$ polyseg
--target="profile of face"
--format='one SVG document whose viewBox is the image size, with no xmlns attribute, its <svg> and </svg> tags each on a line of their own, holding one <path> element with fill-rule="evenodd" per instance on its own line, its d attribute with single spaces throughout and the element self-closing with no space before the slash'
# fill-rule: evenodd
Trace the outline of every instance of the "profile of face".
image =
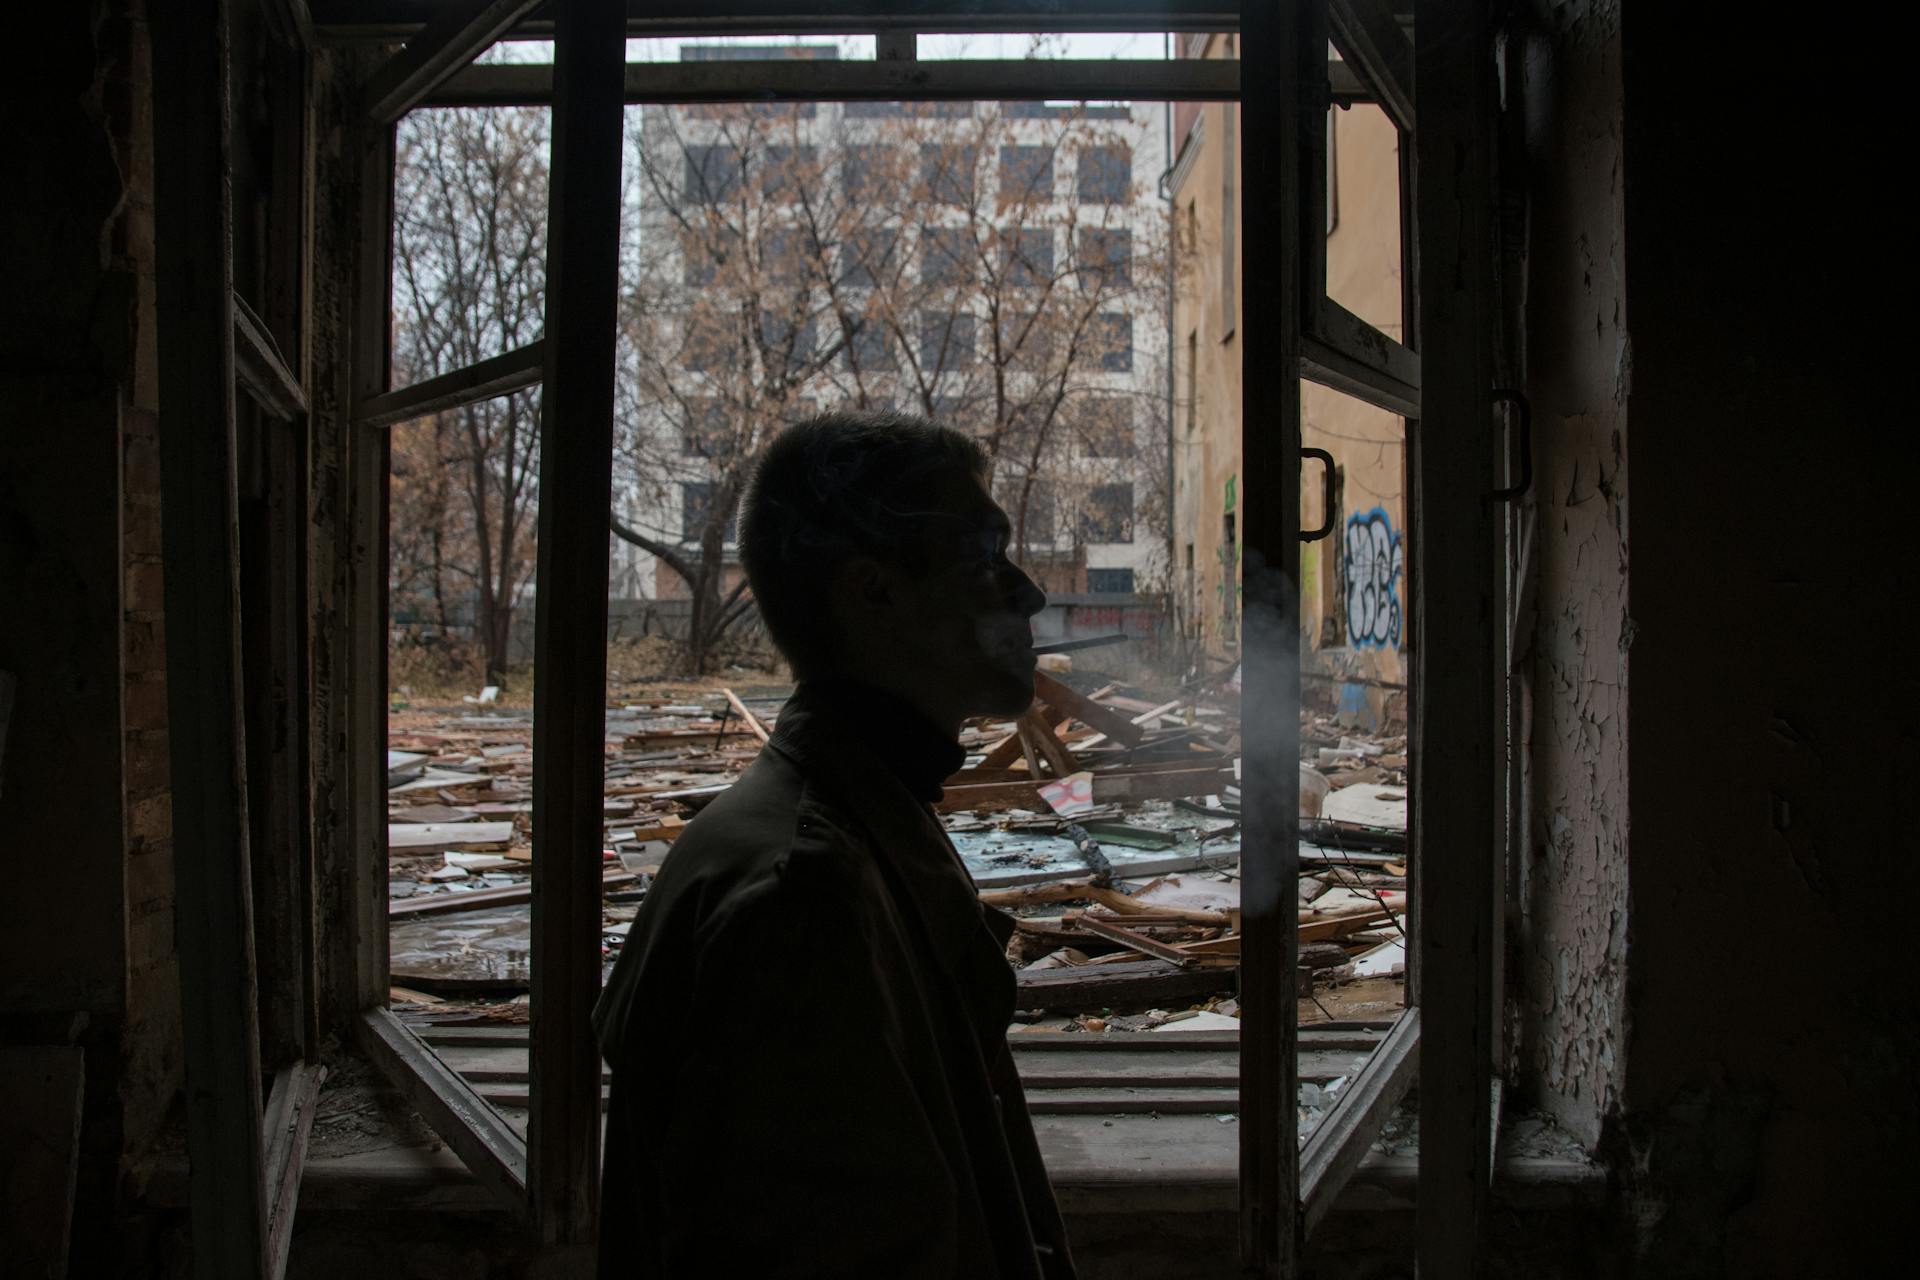
<svg viewBox="0 0 1920 1280">
<path fill-rule="evenodd" d="M 906 515 L 926 553 L 887 561 L 861 559 L 848 566 L 842 578 L 842 618 L 855 674 L 892 688 L 941 721 L 956 724 L 969 715 L 1016 715 L 1032 703 L 1035 658 L 1030 620 L 1044 606 L 1046 596 L 1008 556 L 1012 529 L 1008 518 L 974 475 L 956 469 L 933 479 Z"/>
</svg>

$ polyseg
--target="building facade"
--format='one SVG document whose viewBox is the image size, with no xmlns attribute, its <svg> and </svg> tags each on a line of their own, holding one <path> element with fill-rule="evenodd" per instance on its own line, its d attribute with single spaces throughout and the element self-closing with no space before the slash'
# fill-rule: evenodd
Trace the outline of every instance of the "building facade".
<svg viewBox="0 0 1920 1280">
<path fill-rule="evenodd" d="M 1237 104 L 1194 103 L 1174 107 L 1175 162 L 1169 182 L 1173 204 L 1175 262 L 1171 342 L 1176 360 L 1172 436 L 1174 583 L 1180 625 L 1197 654 L 1215 667 L 1237 661 L 1240 614 L 1239 500 L 1248 483 L 1241 471 L 1240 244 L 1259 227 L 1246 228 L 1241 217 Z M 1302 444 L 1327 450 L 1335 458 L 1333 534 L 1302 547 L 1300 621 L 1309 694 L 1331 688 L 1345 711 L 1371 724 L 1398 715 L 1405 630 L 1405 432 L 1402 418 L 1308 381 L 1303 388 Z M 1385 333 L 1402 339 L 1398 139 L 1393 125 L 1376 106 L 1355 106 L 1328 113 L 1327 296 Z M 1185 57 L 1236 57 L 1233 35 L 1186 36 L 1179 51 Z M 1303 467 L 1303 520 L 1310 526 L 1325 520 L 1317 462 Z"/>
<path fill-rule="evenodd" d="M 665 547 L 613 540 L 613 594 L 668 599 L 689 593 L 683 566 L 719 551 L 723 596 L 739 579 L 731 518 L 753 459 L 783 424 L 840 406 L 920 413 L 974 434 L 994 458 L 994 490 L 1016 525 L 1016 553 L 1049 592 L 1125 596 L 1165 590 L 1171 493 L 1165 444 L 1168 401 L 1166 205 L 1155 185 L 1166 168 L 1167 107 L 1159 104 L 933 103 L 844 102 L 759 107 L 698 105 L 631 109 L 627 351 L 634 377 L 623 408 L 620 518 Z M 682 58 L 836 57 L 831 46 L 683 46 Z"/>
</svg>

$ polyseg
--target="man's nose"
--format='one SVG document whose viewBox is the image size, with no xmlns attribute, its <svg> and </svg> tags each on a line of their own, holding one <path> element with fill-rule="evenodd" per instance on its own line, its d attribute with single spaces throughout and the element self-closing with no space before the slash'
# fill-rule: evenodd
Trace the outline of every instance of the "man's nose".
<svg viewBox="0 0 1920 1280">
<path fill-rule="evenodd" d="M 1009 597 L 1014 607 L 1022 616 L 1029 617 L 1036 615 L 1045 605 L 1047 596 L 1020 567 L 1012 566 L 1013 577 Z"/>
</svg>

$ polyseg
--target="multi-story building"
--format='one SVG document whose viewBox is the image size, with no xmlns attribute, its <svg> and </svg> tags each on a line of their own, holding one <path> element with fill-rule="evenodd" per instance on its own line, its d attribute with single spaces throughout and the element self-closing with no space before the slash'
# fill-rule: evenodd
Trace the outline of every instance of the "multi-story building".
<svg viewBox="0 0 1920 1280">
<path fill-rule="evenodd" d="M 783 421 L 840 406 L 916 411 L 977 434 L 996 456 L 996 494 L 1014 517 L 1027 563 L 1050 592 L 1124 596 L 1165 590 L 1170 492 L 1167 455 L 1166 206 L 1155 184 L 1165 170 L 1166 107 L 1162 104 L 935 103 L 841 102 L 775 107 L 638 107 L 632 205 L 629 296 L 657 314 L 630 332 L 639 374 L 627 410 L 622 516 L 685 561 L 697 557 L 710 511 L 737 503 L 744 463 Z M 673 599 L 689 592 L 671 557 L 614 539 L 614 595 Z M 832 46 L 684 46 L 683 59 L 837 56 Z M 729 323 L 756 308 L 759 324 L 703 344 L 698 330 Z M 740 576 L 729 524 L 724 540 L 723 595 Z"/>
<path fill-rule="evenodd" d="M 1240 245 L 1260 228 L 1245 226 L 1241 213 L 1237 104 L 1188 104 L 1174 107 L 1175 164 L 1169 178 L 1177 249 L 1171 335 L 1176 368 L 1172 431 L 1174 594 L 1182 628 L 1199 653 L 1217 666 L 1237 659 L 1241 603 L 1239 499 L 1247 483 L 1241 472 Z M 1311 688 L 1333 688 L 1346 711 L 1371 723 L 1396 714 L 1395 686 L 1403 686 L 1405 422 L 1392 414 L 1308 381 L 1303 387 L 1302 444 L 1327 450 L 1335 460 L 1334 534 L 1302 547 L 1300 616 L 1303 660 Z M 1391 121 L 1376 107 L 1358 105 L 1329 112 L 1326 232 L 1327 296 L 1388 335 L 1402 337 L 1398 138 Z M 1234 34 L 1198 34 L 1182 39 L 1184 57 L 1235 57 Z M 1317 463 L 1303 472 L 1303 517 L 1310 526 L 1324 518 Z"/>
</svg>

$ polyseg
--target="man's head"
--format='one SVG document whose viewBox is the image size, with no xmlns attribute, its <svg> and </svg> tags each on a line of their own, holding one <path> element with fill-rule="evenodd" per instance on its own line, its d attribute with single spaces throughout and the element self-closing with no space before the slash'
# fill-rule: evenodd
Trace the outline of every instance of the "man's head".
<svg viewBox="0 0 1920 1280">
<path fill-rule="evenodd" d="M 1031 702 L 1034 659 L 1029 621 L 1046 597 L 1007 557 L 1009 521 L 987 492 L 988 461 L 976 442 L 961 432 L 907 414 L 838 412 L 817 416 L 783 431 L 762 457 L 743 500 L 740 539 L 743 561 L 766 627 L 800 677 L 853 677 L 905 696 L 943 724 L 974 714 L 1016 714 Z"/>
</svg>

